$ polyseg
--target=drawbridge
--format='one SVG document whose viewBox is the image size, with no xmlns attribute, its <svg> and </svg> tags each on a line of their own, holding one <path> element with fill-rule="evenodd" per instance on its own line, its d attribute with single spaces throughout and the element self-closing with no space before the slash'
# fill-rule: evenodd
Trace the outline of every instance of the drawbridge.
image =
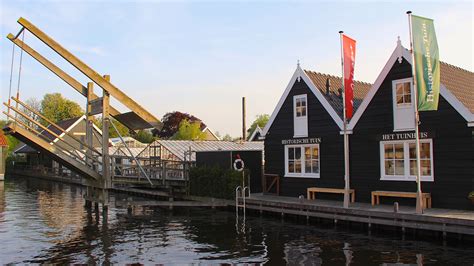
<svg viewBox="0 0 474 266">
<path fill-rule="evenodd" d="M 82 176 L 87 181 L 87 185 L 93 188 L 106 189 L 110 188 L 114 172 L 113 160 L 109 154 L 109 125 L 116 130 L 125 146 L 127 145 L 111 120 L 112 117 L 132 131 L 140 129 L 160 128 L 161 122 L 143 107 L 132 99 L 111 82 L 109 75 L 102 75 L 90 67 L 33 24 L 24 18 L 20 18 L 18 22 L 22 27 L 16 35 L 8 34 L 7 38 L 13 43 L 12 62 L 12 73 L 15 46 L 20 48 L 20 68 L 18 80 L 20 80 L 21 70 L 21 59 L 24 51 L 86 98 L 86 125 L 85 140 L 73 135 L 60 126 L 49 120 L 40 113 L 19 99 L 19 83 L 16 97 L 10 97 L 4 104 L 8 110 L 3 112 L 10 122 L 3 129 L 5 133 L 13 136 L 36 150 L 46 154 L 59 163 L 67 167 Z M 25 32 L 29 32 L 63 58 L 70 64 L 86 76 L 89 81 L 84 85 L 31 47 L 24 40 Z M 95 115 L 102 115 L 102 134 L 98 137 L 94 131 L 93 119 Z M 110 97 L 114 98 L 129 109 L 129 112 L 122 113 L 110 104 Z M 151 185 L 152 182 L 138 160 L 131 154 L 130 160 L 134 160 L 138 169 Z M 93 147 L 94 139 L 100 140 L 100 147 Z M 94 85 L 100 87 L 98 96 L 94 91 Z M 11 93 L 11 77 L 10 79 L 10 95 Z"/>
</svg>

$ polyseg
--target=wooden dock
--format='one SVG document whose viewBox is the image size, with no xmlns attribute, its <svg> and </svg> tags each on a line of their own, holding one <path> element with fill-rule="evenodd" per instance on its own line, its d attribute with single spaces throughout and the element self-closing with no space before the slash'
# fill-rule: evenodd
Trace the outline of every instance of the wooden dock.
<svg viewBox="0 0 474 266">
<path fill-rule="evenodd" d="M 352 203 L 349 208 L 343 208 L 342 201 L 316 200 L 311 200 L 279 196 L 275 196 L 256 194 L 252 194 L 251 197 L 246 199 L 246 208 L 252 210 L 275 213 L 285 216 L 289 214 L 308 218 L 313 217 L 328 219 L 332 220 L 336 223 L 342 221 L 364 223 L 370 227 L 372 225 L 381 225 L 399 227 L 404 231 L 406 228 L 427 230 L 448 233 L 453 233 L 469 235 L 474 235 L 474 211 L 439 209 L 425 209 L 423 215 L 419 215 L 415 213 L 415 207 L 403 206 L 399 208 L 398 212 L 394 212 L 394 207 L 390 205 L 381 205 L 373 206 L 369 203 Z"/>
<path fill-rule="evenodd" d="M 369 228 L 373 225 L 391 226 L 403 230 L 408 229 L 442 232 L 444 237 L 447 233 L 474 236 L 474 211 L 431 208 L 424 210 L 424 214 L 420 215 L 416 214 L 414 206 L 400 206 L 396 213 L 393 205 L 377 205 L 373 206 L 369 203 L 353 203 L 346 210 L 342 205 L 342 201 L 323 200 L 319 199 L 311 200 L 280 196 L 256 194 L 252 194 L 250 198 L 246 198 L 246 209 L 262 213 L 272 213 L 284 217 L 289 215 L 310 218 L 320 218 L 330 220 L 336 224 L 340 221 L 366 224 Z M 181 207 L 196 207 L 229 208 L 235 210 L 235 201 L 222 199 L 175 194 L 150 188 L 114 187 L 109 191 L 147 198 L 151 200 L 117 202 L 119 206 L 152 206 L 168 208 Z M 44 179 L 60 182 L 74 183 L 78 185 L 83 185 L 67 178 L 61 177 L 53 178 L 49 176 Z"/>
<path fill-rule="evenodd" d="M 121 207 L 137 206 L 148 207 L 164 207 L 168 208 L 181 207 L 209 207 L 213 208 L 222 207 L 227 207 L 228 205 L 224 203 L 218 201 L 214 202 L 210 201 L 156 201 L 150 200 L 152 201 L 116 201 L 114 206 Z"/>
</svg>

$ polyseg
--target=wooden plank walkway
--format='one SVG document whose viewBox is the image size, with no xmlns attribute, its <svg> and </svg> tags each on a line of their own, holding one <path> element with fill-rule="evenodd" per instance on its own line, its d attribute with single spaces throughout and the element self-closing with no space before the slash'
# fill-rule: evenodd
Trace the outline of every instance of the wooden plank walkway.
<svg viewBox="0 0 474 266">
<path fill-rule="evenodd" d="M 365 223 L 369 225 L 376 224 L 407 228 L 430 230 L 435 231 L 474 235 L 474 212 L 470 211 L 439 209 L 426 209 L 422 215 L 415 214 L 415 207 L 401 206 L 398 212 L 394 212 L 393 206 L 389 205 L 379 205 L 373 206 L 369 203 L 355 203 L 345 210 L 342 205 L 342 201 L 316 200 L 311 200 L 288 197 L 256 194 L 252 194 L 251 197 L 246 199 L 247 209 L 279 213 L 283 215 L 287 214 L 298 215 L 308 217 L 318 217 L 320 218 L 333 219 L 336 223 L 338 220 Z"/>
<path fill-rule="evenodd" d="M 177 207 L 210 207 L 214 208 L 219 207 L 225 207 L 229 206 L 225 203 L 219 202 L 214 202 L 208 201 L 210 202 L 200 201 L 155 201 L 116 201 L 115 204 L 118 207 L 138 206 L 151 207 L 166 207 L 170 208 Z"/>
</svg>

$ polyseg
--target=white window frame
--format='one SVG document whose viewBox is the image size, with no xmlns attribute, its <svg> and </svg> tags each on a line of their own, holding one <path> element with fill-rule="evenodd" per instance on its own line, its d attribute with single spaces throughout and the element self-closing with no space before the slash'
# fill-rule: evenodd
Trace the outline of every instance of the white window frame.
<svg viewBox="0 0 474 266">
<path fill-rule="evenodd" d="M 303 137 L 307 137 L 308 135 L 308 103 L 307 94 L 302 94 L 298 95 L 294 95 L 293 98 L 293 112 L 294 132 L 294 137 L 296 138 Z M 306 112 L 304 116 L 297 117 L 297 107 L 296 105 L 297 99 L 304 99 L 305 103 L 305 108 Z M 301 134 L 296 134 L 296 129 L 299 125 L 305 127 L 301 130 L 305 132 Z"/>
<path fill-rule="evenodd" d="M 285 168 L 285 177 L 311 178 L 320 178 L 321 168 L 321 152 L 320 145 L 318 144 L 309 144 L 305 145 L 285 145 L 285 162 L 284 160 Z M 318 149 L 318 165 L 319 173 L 305 173 L 305 167 L 304 148 L 307 148 L 305 147 L 312 148 L 317 147 Z M 289 154 L 288 153 L 289 148 L 300 148 L 301 150 L 301 166 L 302 172 L 300 173 L 289 173 L 288 164 Z"/>
<path fill-rule="evenodd" d="M 401 131 L 410 131 L 415 129 L 414 107 L 415 102 L 414 101 L 414 93 L 413 82 L 413 78 L 404 78 L 406 79 L 402 79 L 394 80 L 392 82 L 392 102 L 393 116 L 393 120 L 394 132 Z M 398 128 L 396 122 L 398 120 L 398 116 L 397 109 L 399 108 L 397 102 L 396 85 L 400 83 L 410 83 L 411 108 L 412 109 L 413 117 L 413 127 L 405 128 Z M 402 108 L 409 108 L 410 106 L 410 105 L 406 104 L 402 104 Z"/>
<path fill-rule="evenodd" d="M 410 175 L 410 168 L 409 145 L 416 142 L 415 140 L 398 140 L 396 141 L 380 141 L 380 180 L 387 181 L 416 181 L 416 175 Z M 405 175 L 385 175 L 385 144 L 403 144 L 404 156 L 404 169 Z M 421 181 L 428 182 L 434 182 L 434 167 L 433 148 L 433 144 L 432 139 L 422 139 L 419 143 L 430 143 L 430 158 L 431 176 L 421 176 Z"/>
</svg>

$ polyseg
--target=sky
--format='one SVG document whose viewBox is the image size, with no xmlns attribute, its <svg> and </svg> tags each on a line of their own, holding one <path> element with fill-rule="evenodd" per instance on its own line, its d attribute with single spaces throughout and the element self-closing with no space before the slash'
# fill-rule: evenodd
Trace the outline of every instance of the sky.
<svg viewBox="0 0 474 266">
<path fill-rule="evenodd" d="M 214 131 L 236 137 L 241 136 L 241 98 L 246 97 L 248 127 L 258 114 L 271 114 L 295 70 L 299 59 L 302 68 L 334 75 L 340 75 L 340 43 L 338 31 L 342 30 L 358 41 L 354 79 L 373 83 L 394 49 L 399 35 L 404 46 L 409 47 L 408 19 L 405 11 L 412 10 L 414 14 L 434 19 L 441 60 L 474 72 L 474 1 L 238 1 L 97 1 L 93 0 L 73 1 L 42 1 L 0 0 L 1 35 L 0 42 L 0 67 L 1 101 L 5 102 L 9 95 L 12 52 L 12 44 L 6 37 L 8 33 L 16 34 L 19 30 L 18 17 L 26 18 L 102 75 L 111 74 L 111 82 L 161 120 L 166 112 L 176 111 L 187 112 L 201 119 Z M 22 60 L 20 91 L 20 99 L 35 98 L 39 100 L 47 93 L 58 92 L 85 107 L 85 98 L 25 53 Z M 85 85 L 89 80 L 30 33 L 25 33 L 25 42 Z M 17 91 L 20 51 L 16 48 L 11 94 Z M 125 107 L 113 101 L 120 111 L 129 111 Z"/>
</svg>

